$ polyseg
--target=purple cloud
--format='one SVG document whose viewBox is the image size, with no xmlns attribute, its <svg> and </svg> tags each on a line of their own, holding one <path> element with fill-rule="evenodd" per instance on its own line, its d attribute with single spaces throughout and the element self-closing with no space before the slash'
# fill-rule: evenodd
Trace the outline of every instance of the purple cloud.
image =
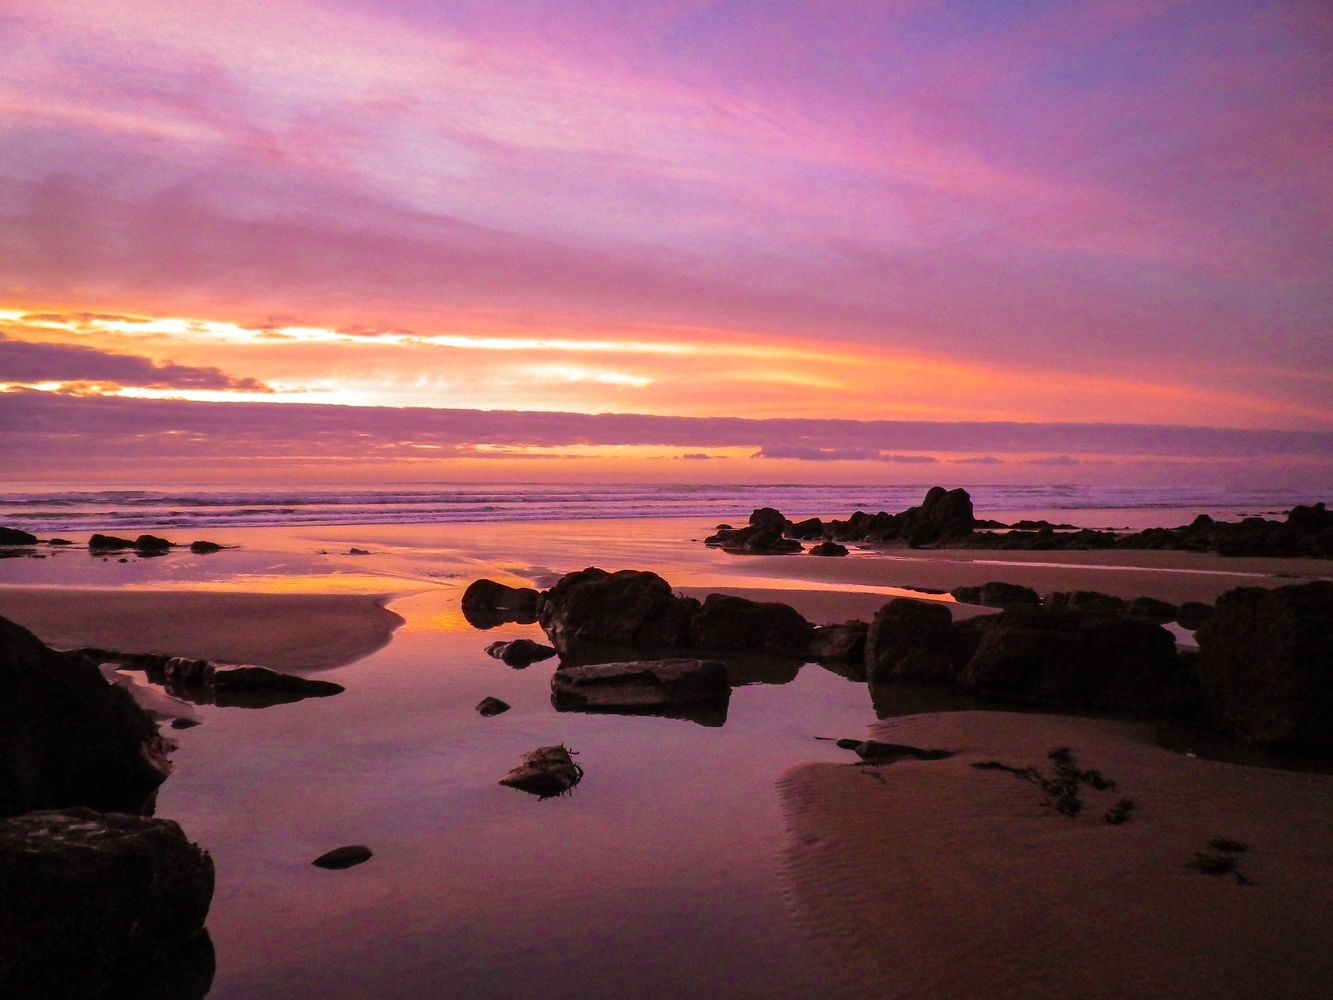
<svg viewBox="0 0 1333 1000">
<path fill-rule="evenodd" d="M 272 392 L 269 387 L 254 379 L 233 377 L 214 367 L 197 367 L 170 363 L 160 364 L 142 356 L 102 351 L 87 346 L 28 342 L 11 339 L 0 331 L 0 380 L 17 383 L 61 382 L 72 383 L 95 383 L 158 389 L 197 389 Z"/>
</svg>

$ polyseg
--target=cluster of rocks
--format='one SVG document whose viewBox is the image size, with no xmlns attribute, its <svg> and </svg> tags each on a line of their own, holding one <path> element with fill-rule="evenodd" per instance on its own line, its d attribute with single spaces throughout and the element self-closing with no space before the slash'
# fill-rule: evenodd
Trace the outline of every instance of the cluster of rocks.
<svg viewBox="0 0 1333 1000">
<path fill-rule="evenodd" d="M 187 546 L 150 534 L 142 534 L 133 539 L 98 533 L 93 533 L 86 545 L 91 554 L 133 552 L 142 557 L 163 555 L 175 548 L 188 547 L 191 552 L 197 554 L 211 554 L 221 550 L 225 547 L 215 542 L 204 540 L 193 541 Z M 63 538 L 42 539 L 24 530 L 0 526 L 0 547 L 32 547 L 42 544 L 54 547 L 69 547 L 75 543 Z"/>
<path fill-rule="evenodd" d="M 756 509 L 744 527 L 721 524 L 705 543 L 738 554 L 786 554 L 804 551 L 803 541 L 815 543 L 810 552 L 819 555 L 846 555 L 845 542 L 873 545 L 905 544 L 911 547 L 1032 550 L 1147 549 L 1210 552 L 1233 556 L 1333 558 L 1333 513 L 1321 503 L 1293 508 L 1282 522 L 1253 516 L 1238 522 L 1220 522 L 1202 514 L 1187 526 L 1131 532 L 1077 528 L 1071 524 L 1024 520 L 1011 524 L 975 518 L 972 500 L 966 490 L 932 487 L 921 504 L 898 513 L 856 511 L 847 520 L 811 518 L 794 522 L 772 507 Z"/>
<path fill-rule="evenodd" d="M 279 672 L 266 667 L 244 664 L 222 664 L 207 660 L 148 653 L 128 653 L 88 647 L 75 651 L 96 663 L 127 670 L 143 671 L 148 681 L 162 686 L 168 694 L 195 704 L 214 704 L 220 707 L 243 707 L 256 708 L 293 702 L 309 697 L 327 697 L 345 691 L 340 684 Z"/>
<path fill-rule="evenodd" d="M 213 953 L 204 926 L 213 891 L 213 863 L 207 852 L 190 843 L 176 823 L 151 817 L 157 789 L 170 771 L 167 745 L 154 722 L 124 689 L 106 682 L 94 661 L 81 653 L 53 651 L 24 628 L 0 617 L 0 879 L 0 994 L 7 996 L 60 996 L 149 995 L 184 997 L 204 997 L 213 979 Z"/>
<path fill-rule="evenodd" d="M 1202 721 L 1228 735 L 1307 753 L 1333 754 L 1333 583 L 1321 582 L 1270 589 L 1240 589 L 1221 597 L 1215 608 L 1176 606 L 1146 598 L 1129 601 L 1091 591 L 1050 594 L 1044 603 L 1031 589 L 998 583 L 953 592 L 959 597 L 1003 607 L 999 614 L 954 620 L 948 602 L 898 598 L 883 605 L 871 621 L 814 626 L 789 606 L 715 594 L 702 601 L 676 594 L 665 580 L 652 572 L 590 568 L 566 575 L 535 601 L 536 617 L 561 659 L 551 683 L 556 707 L 629 710 L 725 699 L 730 687 L 742 681 L 745 658 L 760 656 L 797 664 L 814 660 L 876 688 L 903 683 L 945 685 L 982 702 Z M 1160 622 L 1189 616 L 1196 615 L 1198 652 L 1183 651 Z"/>
</svg>

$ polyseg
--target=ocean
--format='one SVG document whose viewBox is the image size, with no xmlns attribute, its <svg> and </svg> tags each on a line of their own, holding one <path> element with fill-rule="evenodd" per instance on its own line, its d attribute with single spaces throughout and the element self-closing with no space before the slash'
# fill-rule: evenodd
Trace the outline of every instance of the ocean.
<svg viewBox="0 0 1333 1000">
<path fill-rule="evenodd" d="M 310 525 L 511 522 L 688 517 L 718 521 L 744 519 L 754 507 L 772 506 L 792 517 L 845 517 L 856 510 L 897 512 L 920 502 L 930 485 L 583 485 L 528 483 L 450 485 L 399 482 L 371 488 L 327 485 L 309 487 L 215 486 L 80 490 L 9 486 L 0 491 L 0 524 L 43 534 L 142 528 L 236 528 Z M 1078 526 L 1138 528 L 1186 523 L 1200 512 L 1227 519 L 1253 515 L 1278 516 L 1294 505 L 1328 498 L 1295 490 L 1225 490 L 1216 488 L 1136 487 L 1093 485 L 985 485 L 968 487 L 979 517 L 1050 516 L 1080 522 Z M 1092 517 L 1092 512 L 1120 512 L 1120 525 Z"/>
</svg>

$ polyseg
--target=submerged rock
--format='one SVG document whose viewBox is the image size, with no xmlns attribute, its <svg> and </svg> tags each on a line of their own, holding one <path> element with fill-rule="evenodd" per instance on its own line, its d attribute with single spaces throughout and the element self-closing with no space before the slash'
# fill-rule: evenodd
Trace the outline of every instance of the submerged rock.
<svg viewBox="0 0 1333 1000">
<path fill-rule="evenodd" d="M 562 795 L 570 791 L 584 777 L 583 769 L 572 760 L 573 751 L 562 744 L 539 748 L 523 755 L 521 764 L 509 772 L 498 782 L 502 785 L 515 788 L 544 799 Z"/>
<path fill-rule="evenodd" d="M 314 680 L 253 665 L 226 666 L 215 664 L 207 660 L 175 657 L 167 660 L 160 672 L 160 678 L 168 693 L 194 703 L 218 705 L 222 707 L 264 707 L 296 701 L 309 697 L 325 697 L 343 693 L 344 686 L 328 681 Z M 158 675 L 150 667 L 149 675 L 152 680 Z"/>
<path fill-rule="evenodd" d="M 1199 648 L 1198 670 L 1206 717 L 1219 730 L 1249 741 L 1285 746 L 1304 752 L 1333 755 L 1333 583 L 1321 581 L 1272 589 L 1240 588 L 1219 596 L 1214 615 L 1195 632 Z"/>
<path fill-rule="evenodd" d="M 608 663 L 562 668 L 552 675 L 552 700 L 560 708 L 609 708 L 650 709 L 676 705 L 726 700 L 730 693 L 725 663 L 719 661 L 682 658 Z"/>
<path fill-rule="evenodd" d="M 331 850 L 313 860 L 311 865 L 325 869 L 340 870 L 361 864 L 373 857 L 373 852 L 367 847 L 363 845 L 348 845 Z"/>
<path fill-rule="evenodd" d="M 552 647 L 524 638 L 507 641 L 499 641 L 492 643 L 486 647 L 487 654 L 502 661 L 509 666 L 521 669 L 556 655 L 556 650 Z"/>
<path fill-rule="evenodd" d="M 879 765 L 907 759 L 926 760 L 938 760 L 952 757 L 955 753 L 944 750 L 928 750 L 907 745 L 895 744 L 872 740 L 858 740 L 853 738 L 831 740 L 840 748 L 851 750 L 865 763 Z M 816 739 L 830 739 L 822 736 Z"/>
<path fill-rule="evenodd" d="M 214 887 L 214 868 L 209 854 L 188 841 L 178 825 L 168 820 L 76 808 L 34 812 L 0 822 L 0 995 L 11 997 L 68 997 L 141 996 L 146 992 L 126 988 L 124 983 L 161 977 L 161 967 L 183 949 L 203 983 L 203 990 L 155 995 L 203 996 L 212 977 L 212 955 L 203 930 Z"/>
<path fill-rule="evenodd" d="M 0 817 L 40 809 L 82 806 L 117 812 L 150 812 L 157 788 L 170 772 L 167 746 L 155 724 L 124 689 L 108 683 L 93 661 L 79 654 L 53 651 L 24 628 L 0 617 Z"/>
</svg>

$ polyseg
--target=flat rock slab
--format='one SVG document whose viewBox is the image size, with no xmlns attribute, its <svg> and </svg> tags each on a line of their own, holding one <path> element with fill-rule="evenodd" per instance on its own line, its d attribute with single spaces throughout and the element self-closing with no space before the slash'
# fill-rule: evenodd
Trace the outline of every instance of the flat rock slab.
<svg viewBox="0 0 1333 1000">
<path fill-rule="evenodd" d="M 722 700 L 729 696 L 726 667 L 721 660 L 681 659 L 620 662 L 561 668 L 552 677 L 553 700 L 560 706 L 619 707 L 654 707 Z"/>
</svg>

